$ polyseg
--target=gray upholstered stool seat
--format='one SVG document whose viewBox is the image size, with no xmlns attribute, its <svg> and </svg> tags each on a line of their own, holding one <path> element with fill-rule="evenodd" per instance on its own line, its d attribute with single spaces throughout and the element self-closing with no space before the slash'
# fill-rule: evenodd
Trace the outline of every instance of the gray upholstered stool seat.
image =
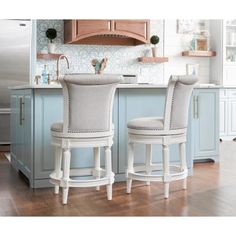
<svg viewBox="0 0 236 236">
<path fill-rule="evenodd" d="M 56 137 L 73 138 L 74 135 L 72 131 L 72 133 L 68 133 L 64 134 L 63 131 L 63 122 L 56 122 L 51 125 L 51 130 L 52 136 Z M 94 137 L 98 137 L 96 136 L 102 137 L 106 137 L 110 135 L 112 135 L 112 133 L 114 130 L 114 124 L 112 124 L 112 132 L 110 131 L 104 131 L 96 132 L 98 131 L 91 132 L 93 131 L 83 133 L 82 131 L 79 136 L 77 132 L 76 137 L 76 138 L 80 138 L 84 137 L 87 138 L 91 136 Z"/>
<path fill-rule="evenodd" d="M 144 118 L 140 118 L 134 119 L 128 122 L 127 127 L 131 129 L 146 130 L 163 130 L 164 126 L 163 118 L 159 117 L 142 117 Z"/>
<path fill-rule="evenodd" d="M 51 131 L 58 132 L 62 132 L 63 130 L 63 122 L 55 122 L 57 123 L 53 123 L 51 126 Z M 112 124 L 112 129 L 114 129 L 114 124 Z"/>
<path fill-rule="evenodd" d="M 186 132 L 186 128 L 172 129 L 167 129 L 169 130 L 164 129 L 164 118 L 160 117 L 144 117 L 140 118 L 137 118 L 132 120 L 127 123 L 128 130 L 130 134 L 149 135 L 165 135 L 178 134 L 182 134 Z"/>
</svg>

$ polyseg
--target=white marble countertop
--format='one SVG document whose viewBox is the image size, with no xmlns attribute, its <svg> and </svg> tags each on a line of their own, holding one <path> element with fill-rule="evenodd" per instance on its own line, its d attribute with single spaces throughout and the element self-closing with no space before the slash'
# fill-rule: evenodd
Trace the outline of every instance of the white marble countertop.
<svg viewBox="0 0 236 236">
<path fill-rule="evenodd" d="M 9 89 L 14 89 L 12 90 L 21 89 L 60 89 L 62 88 L 60 84 L 43 85 L 29 84 L 25 84 L 27 85 L 24 85 L 9 87 Z M 167 84 L 120 84 L 119 83 L 118 88 L 167 88 Z M 226 88 L 226 87 L 218 85 L 212 84 L 196 84 L 195 88 Z M 232 88 L 236 88 L 236 86 L 234 87 L 230 87 Z"/>
<path fill-rule="evenodd" d="M 236 89 L 236 85 L 220 85 L 220 88 L 225 89 Z"/>
</svg>

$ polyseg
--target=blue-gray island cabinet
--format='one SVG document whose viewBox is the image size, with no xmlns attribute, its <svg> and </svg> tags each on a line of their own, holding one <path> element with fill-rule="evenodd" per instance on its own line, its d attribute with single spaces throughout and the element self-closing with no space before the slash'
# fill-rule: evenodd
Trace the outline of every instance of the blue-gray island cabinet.
<svg viewBox="0 0 236 236">
<path fill-rule="evenodd" d="M 50 127 L 52 123 L 62 120 L 63 114 L 63 102 L 62 89 L 58 87 L 42 87 L 26 86 L 24 87 L 12 88 L 11 103 L 12 112 L 11 117 L 11 161 L 14 168 L 22 172 L 29 180 L 31 188 L 46 187 L 50 186 L 49 181 L 49 175 L 52 171 L 54 166 L 53 148 L 51 145 Z M 114 143 L 112 149 L 113 170 L 116 174 L 116 181 L 120 181 L 125 180 L 125 173 L 127 149 L 127 130 L 126 125 L 129 120 L 134 118 L 146 116 L 163 116 L 166 91 L 166 87 L 150 86 L 137 86 L 132 87 L 128 86 L 121 86 L 117 89 L 114 102 L 113 119 L 115 130 Z M 187 147 L 187 158 L 189 173 L 193 174 L 193 159 L 211 159 L 218 162 L 219 148 L 219 89 L 215 88 L 195 88 L 192 95 L 189 113 L 189 119 Z M 71 168 L 92 167 L 93 163 L 92 149 L 83 148 L 78 150 L 72 150 Z M 145 147 L 138 144 L 135 148 L 135 163 L 144 163 Z M 179 157 L 177 145 L 173 145 L 170 149 L 170 158 L 171 162 L 177 162 Z M 157 144 L 153 151 L 153 158 L 154 162 L 160 162 L 162 157 L 161 149 Z M 102 165 L 104 165 L 104 150 L 101 150 Z"/>
</svg>

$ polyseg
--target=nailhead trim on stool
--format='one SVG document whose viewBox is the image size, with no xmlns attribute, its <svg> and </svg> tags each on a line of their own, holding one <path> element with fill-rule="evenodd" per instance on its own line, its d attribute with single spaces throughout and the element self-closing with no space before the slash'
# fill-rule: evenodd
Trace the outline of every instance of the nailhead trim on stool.
<svg viewBox="0 0 236 236">
<path fill-rule="evenodd" d="M 63 89 L 64 107 L 64 113 L 63 122 L 54 123 L 51 127 L 52 143 L 55 149 L 55 170 L 50 176 L 50 182 L 55 185 L 55 194 L 59 194 L 59 188 L 63 188 L 63 204 L 67 204 L 69 187 L 96 187 L 96 190 L 99 190 L 101 185 L 107 185 L 107 196 L 108 200 L 112 200 L 112 185 L 114 182 L 114 175 L 111 164 L 111 149 L 113 142 L 114 127 L 112 123 L 112 112 L 114 96 L 117 85 L 121 82 L 120 76 L 114 75 L 94 75 L 67 75 L 59 79 Z M 95 168 L 90 168 L 70 169 L 71 153 L 72 148 L 88 147 L 93 148 Z M 100 168 L 100 147 L 105 147 L 105 169 Z M 93 176 L 93 179 L 71 179 L 72 176 L 89 176 Z"/>
<path fill-rule="evenodd" d="M 188 172 L 186 160 L 186 141 L 187 125 L 189 104 L 194 84 L 199 80 L 196 76 L 171 76 L 168 85 L 165 107 L 164 117 L 149 117 L 137 118 L 128 122 L 127 126 L 128 128 L 128 159 L 126 177 L 127 175 L 127 185 L 126 192 L 131 193 L 132 180 L 146 181 L 149 186 L 151 181 L 160 181 L 164 183 L 164 197 L 169 198 L 169 184 L 171 181 L 183 179 L 183 189 L 187 189 L 187 180 Z M 146 160 L 145 165 L 134 167 L 134 143 L 141 143 L 146 145 Z M 169 145 L 174 144 L 174 143 L 179 144 L 180 160 L 180 166 L 169 165 Z M 163 161 L 163 168 L 156 164 L 152 164 L 152 144 L 158 144 L 162 145 Z M 157 170 L 162 170 L 164 174 L 152 174 L 152 172 Z M 146 172 L 144 174 L 139 172 Z"/>
</svg>

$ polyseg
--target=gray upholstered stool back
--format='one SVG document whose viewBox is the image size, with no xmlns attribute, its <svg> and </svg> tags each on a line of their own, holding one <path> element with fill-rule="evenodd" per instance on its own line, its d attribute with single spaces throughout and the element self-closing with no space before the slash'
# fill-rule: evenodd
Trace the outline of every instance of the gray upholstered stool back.
<svg viewBox="0 0 236 236">
<path fill-rule="evenodd" d="M 198 80 L 199 79 L 195 76 L 171 76 L 168 85 L 166 101 L 165 107 L 164 128 L 165 129 L 171 129 L 169 130 L 178 129 L 183 129 L 187 128 L 188 116 L 189 105 L 190 99 L 194 85 Z"/>
<path fill-rule="evenodd" d="M 112 130 L 112 112 L 113 102 L 115 91 L 117 85 L 121 80 L 120 76 L 114 75 L 67 75 L 60 79 L 63 88 L 64 106 L 64 112 L 63 133 L 83 133 L 106 132 Z"/>
</svg>

